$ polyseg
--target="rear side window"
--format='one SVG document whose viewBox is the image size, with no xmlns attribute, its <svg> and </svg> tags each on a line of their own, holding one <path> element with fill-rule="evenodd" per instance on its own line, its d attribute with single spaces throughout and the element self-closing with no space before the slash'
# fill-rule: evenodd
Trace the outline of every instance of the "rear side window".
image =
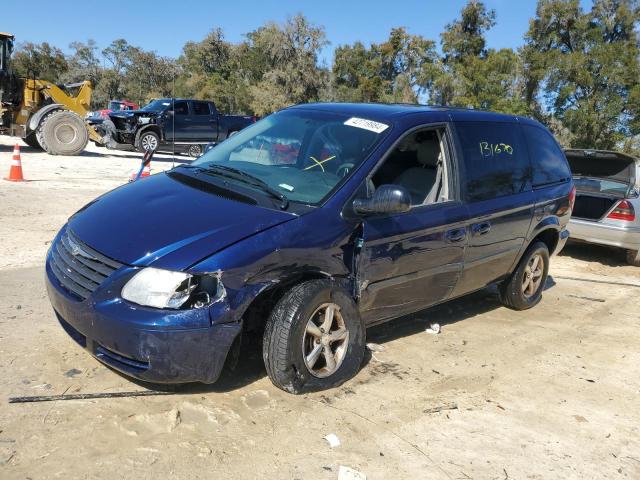
<svg viewBox="0 0 640 480">
<path fill-rule="evenodd" d="M 528 146 L 530 159 L 533 169 L 533 178 L 532 182 L 534 188 L 570 180 L 571 172 L 563 153 L 552 135 L 544 129 L 536 126 L 524 125 L 522 127 Z"/>
<path fill-rule="evenodd" d="M 531 168 L 525 143 L 518 125 L 513 123 L 467 122 L 459 122 L 456 126 L 462 152 L 466 180 L 463 185 L 464 196 L 467 201 L 479 201 L 521 192 L 531 189 Z"/>
<path fill-rule="evenodd" d="M 194 114 L 197 115 L 210 115 L 209 103 L 205 102 L 201 102 L 195 101 L 193 104 Z"/>
</svg>

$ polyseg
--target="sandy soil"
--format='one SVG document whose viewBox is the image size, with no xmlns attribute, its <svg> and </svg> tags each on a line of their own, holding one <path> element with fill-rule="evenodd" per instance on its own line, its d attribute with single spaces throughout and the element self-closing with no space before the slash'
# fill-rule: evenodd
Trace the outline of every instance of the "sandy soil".
<svg viewBox="0 0 640 480">
<path fill-rule="evenodd" d="M 140 386 L 102 366 L 70 340 L 57 323 L 47 299 L 43 281 L 43 259 L 50 240 L 69 215 L 96 196 L 126 181 L 129 173 L 138 166 L 139 155 L 91 148 L 80 157 L 51 157 L 24 146 L 22 158 L 27 184 L 0 183 L 0 478 L 248 478 L 337 479 L 340 464 L 358 470 L 369 478 L 492 479 L 640 478 L 640 315 L 640 269 L 626 266 L 621 252 L 594 246 L 571 246 L 552 262 L 551 275 L 541 304 L 527 312 L 514 312 L 501 307 L 494 292 L 489 289 L 368 331 L 369 341 L 384 345 L 384 351 L 370 355 L 358 376 L 337 390 L 297 397 L 276 390 L 265 375 L 257 345 L 246 346 L 237 371 L 227 374 L 218 385 L 185 388 L 166 396 L 18 404 L 6 403 L 13 396 L 143 390 Z M 0 175 L 8 173 L 14 139 L 0 137 Z M 155 172 L 172 166 L 172 158 L 164 156 L 152 164 Z M 435 320 L 443 326 L 441 335 L 425 334 L 425 327 Z M 332 449 L 323 437 L 333 432 L 342 443 Z M 456 409 L 434 411 L 443 406 Z"/>
</svg>

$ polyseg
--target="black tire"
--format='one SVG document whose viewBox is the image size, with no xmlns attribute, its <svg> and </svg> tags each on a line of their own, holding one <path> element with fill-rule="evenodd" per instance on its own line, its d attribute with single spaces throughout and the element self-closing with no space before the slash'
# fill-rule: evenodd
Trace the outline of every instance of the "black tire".
<svg viewBox="0 0 640 480">
<path fill-rule="evenodd" d="M 22 139 L 24 143 L 28 146 L 38 150 L 42 150 L 42 147 L 38 141 L 37 136 L 35 132 L 32 132 Z"/>
<path fill-rule="evenodd" d="M 187 152 L 190 157 L 197 158 L 201 156 L 203 152 L 203 147 L 200 145 L 190 145 L 187 150 Z"/>
<path fill-rule="evenodd" d="M 77 155 L 83 151 L 88 143 L 89 137 L 88 131 L 84 121 L 80 116 L 73 112 L 65 110 L 56 110 L 46 115 L 42 120 L 36 131 L 37 140 L 44 150 L 51 155 Z"/>
<path fill-rule="evenodd" d="M 160 143 L 160 137 L 156 132 L 152 130 L 148 130 L 141 134 L 138 140 L 138 150 L 143 153 L 148 150 L 152 150 L 154 151 L 158 150 Z"/>
<path fill-rule="evenodd" d="M 534 243 L 529 247 L 520 261 L 517 267 L 510 277 L 499 286 L 499 293 L 501 301 L 504 305 L 515 310 L 525 310 L 534 306 L 540 301 L 548 275 L 549 265 L 549 253 L 547 245 L 543 242 L 539 241 Z M 531 273 L 531 263 L 537 255 L 543 263 L 542 267 L 537 266 L 536 270 L 540 268 L 541 277 L 535 277 L 535 272 Z M 526 285 L 528 290 L 525 294 L 525 275 L 529 275 L 529 282 L 535 282 L 535 284 L 527 283 Z"/>
<path fill-rule="evenodd" d="M 640 256 L 638 251 L 634 250 L 627 250 L 626 255 L 627 263 L 630 265 L 640 267 Z"/>
<path fill-rule="evenodd" d="M 267 373 L 275 386 L 287 392 L 297 394 L 336 387 L 354 376 L 359 370 L 363 360 L 365 351 L 365 331 L 356 304 L 349 294 L 335 282 L 329 279 L 308 281 L 294 287 L 283 296 L 272 312 L 266 326 L 263 341 L 263 357 Z M 340 326 L 347 331 L 346 338 L 337 341 L 328 348 L 335 349 L 336 368 L 331 372 L 326 360 L 324 340 L 314 342 L 313 338 L 308 332 L 308 323 L 313 315 L 320 319 L 326 318 L 321 308 L 326 304 L 337 305 L 335 320 L 331 320 L 331 325 Z M 316 356 L 315 369 L 308 368 L 304 358 L 304 341 L 313 340 L 309 345 L 320 346 L 322 353 Z M 322 369 L 324 363 L 324 376 L 317 376 L 323 374 Z"/>
</svg>

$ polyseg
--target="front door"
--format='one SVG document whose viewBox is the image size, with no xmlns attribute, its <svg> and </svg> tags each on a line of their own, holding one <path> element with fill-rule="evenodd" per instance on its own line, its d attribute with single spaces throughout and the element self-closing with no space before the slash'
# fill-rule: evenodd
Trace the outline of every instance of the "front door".
<svg viewBox="0 0 640 480">
<path fill-rule="evenodd" d="M 373 217 L 366 220 L 363 225 L 363 245 L 361 253 L 362 286 L 360 303 L 363 317 L 368 324 L 417 311 L 447 299 L 455 286 L 461 273 L 467 234 L 465 226 L 467 219 L 467 210 L 461 202 L 448 202 L 443 204 L 415 208 L 404 214 L 377 218 Z"/>
<path fill-rule="evenodd" d="M 193 134 L 193 118 L 189 109 L 189 102 L 184 100 L 177 100 L 173 102 L 173 115 L 166 120 L 164 128 L 165 132 L 165 138 L 169 141 L 174 141 L 177 143 L 184 142 L 188 142 Z"/>
<path fill-rule="evenodd" d="M 363 245 L 360 254 L 358 275 L 361 311 L 366 322 L 371 323 L 414 312 L 444 300 L 450 295 L 460 276 L 468 234 L 466 224 L 468 218 L 466 206 L 458 199 L 453 176 L 450 135 L 445 126 L 420 127 L 403 137 L 389 153 L 367 181 L 369 192 L 386 183 L 405 187 L 411 197 L 412 207 L 407 213 L 365 217 L 362 226 Z"/>
</svg>

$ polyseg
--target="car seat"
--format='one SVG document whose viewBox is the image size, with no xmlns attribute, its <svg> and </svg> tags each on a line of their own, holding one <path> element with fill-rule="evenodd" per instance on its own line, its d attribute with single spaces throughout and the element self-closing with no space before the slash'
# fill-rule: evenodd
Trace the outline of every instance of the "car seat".
<svg viewBox="0 0 640 480">
<path fill-rule="evenodd" d="M 423 204 L 429 192 L 431 192 L 437 177 L 437 172 L 440 156 L 440 146 L 437 138 L 428 138 L 416 144 L 416 158 L 418 166 L 410 167 L 397 176 L 393 183 L 399 185 L 404 186 L 410 193 L 412 205 L 419 205 Z"/>
</svg>

